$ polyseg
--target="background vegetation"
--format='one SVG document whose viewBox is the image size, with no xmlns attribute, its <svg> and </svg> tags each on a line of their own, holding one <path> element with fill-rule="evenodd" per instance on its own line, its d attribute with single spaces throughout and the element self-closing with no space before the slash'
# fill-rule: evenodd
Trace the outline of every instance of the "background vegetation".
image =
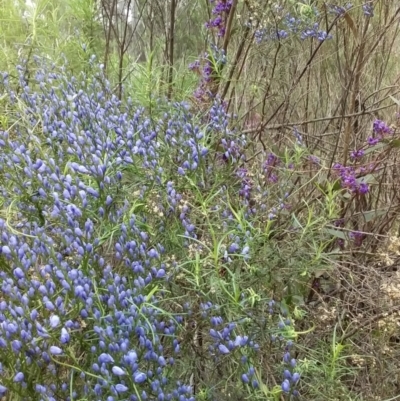
<svg viewBox="0 0 400 401">
<path fill-rule="evenodd" d="M 172 0 L 45 0 L 27 1 L 0 0 L 0 131 L 0 396 L 5 400 L 316 400 L 394 400 L 400 398 L 400 271 L 398 267 L 400 251 L 398 150 L 400 146 L 399 43 L 400 4 L 384 0 L 328 1 Z"/>
</svg>

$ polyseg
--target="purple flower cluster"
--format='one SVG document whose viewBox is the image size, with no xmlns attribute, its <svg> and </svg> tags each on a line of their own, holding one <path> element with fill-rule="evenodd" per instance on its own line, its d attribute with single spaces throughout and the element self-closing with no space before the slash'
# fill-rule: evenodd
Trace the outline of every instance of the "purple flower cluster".
<svg viewBox="0 0 400 401">
<path fill-rule="evenodd" d="M 357 169 L 353 166 L 344 166 L 338 163 L 334 165 L 333 169 L 336 175 L 340 180 L 341 187 L 347 189 L 353 193 L 356 194 L 364 195 L 369 192 L 369 187 L 368 183 L 364 182 L 359 178 L 357 178 Z"/>
<path fill-rule="evenodd" d="M 215 44 L 211 42 L 209 52 L 206 52 L 201 58 L 201 60 L 197 60 L 189 65 L 189 69 L 197 73 L 200 77 L 199 85 L 194 93 L 194 97 L 201 102 L 206 102 L 214 97 L 215 93 L 215 80 L 218 80 L 223 67 L 227 62 L 225 50 L 220 48 Z M 206 28 L 217 32 L 218 38 L 224 38 L 226 30 L 226 25 L 230 11 L 232 7 L 232 0 L 210 0 L 210 2 L 215 4 L 212 10 L 212 18 L 205 24 Z"/>
<path fill-rule="evenodd" d="M 367 237 L 365 233 L 357 231 L 352 231 L 351 233 L 350 231 L 349 238 L 352 240 L 355 247 L 360 247 L 365 239 Z"/>
<path fill-rule="evenodd" d="M 226 22 L 230 12 L 232 5 L 232 0 L 210 0 L 211 3 L 215 3 L 212 12 L 213 18 L 204 25 L 209 29 L 215 29 L 218 33 L 218 37 L 224 37 L 226 30 Z"/>
<path fill-rule="evenodd" d="M 299 392 L 296 388 L 300 380 L 300 375 L 297 371 L 296 373 L 297 363 L 296 359 L 292 357 L 292 349 L 294 344 L 290 337 L 290 333 L 293 329 L 293 325 L 291 319 L 285 318 L 280 317 L 280 321 L 278 324 L 278 329 L 277 333 L 272 335 L 272 341 L 275 342 L 278 340 L 286 344 L 284 348 L 283 361 L 283 379 L 281 384 L 281 388 L 284 394 L 291 395 L 295 397 L 299 396 Z"/>
<path fill-rule="evenodd" d="M 369 146 L 373 146 L 380 142 L 383 139 L 393 134 L 393 130 L 384 122 L 378 119 L 374 121 L 373 126 L 373 133 L 374 135 L 368 138 L 367 142 Z"/>
<path fill-rule="evenodd" d="M 364 150 L 360 149 L 359 150 L 355 150 L 350 153 L 350 158 L 353 160 L 355 160 L 359 159 L 363 157 L 365 153 Z"/>
<path fill-rule="evenodd" d="M 369 184 L 363 180 L 363 175 L 369 171 L 373 170 L 373 166 L 367 167 L 362 166 L 358 167 L 356 163 L 365 155 L 365 151 L 363 149 L 359 149 L 350 152 L 350 159 L 354 162 L 354 166 L 344 166 L 339 163 L 335 164 L 333 168 L 336 175 L 339 177 L 342 188 L 345 188 L 351 191 L 352 193 L 364 195 L 369 192 Z M 383 139 L 393 134 L 392 130 L 384 121 L 376 119 L 373 124 L 373 130 L 374 136 L 368 137 L 367 142 L 367 146 L 373 146 L 380 142 Z"/>
<path fill-rule="evenodd" d="M 276 172 L 276 168 L 279 166 L 280 162 L 279 158 L 274 154 L 273 153 L 269 153 L 267 159 L 264 163 L 263 169 L 267 179 L 270 182 L 275 183 L 278 181 L 278 177 Z"/>
<path fill-rule="evenodd" d="M 378 119 L 374 121 L 373 126 L 373 131 L 378 135 L 383 136 L 389 134 L 393 133 L 392 132 L 391 128 L 384 122 L 381 120 Z"/>
</svg>

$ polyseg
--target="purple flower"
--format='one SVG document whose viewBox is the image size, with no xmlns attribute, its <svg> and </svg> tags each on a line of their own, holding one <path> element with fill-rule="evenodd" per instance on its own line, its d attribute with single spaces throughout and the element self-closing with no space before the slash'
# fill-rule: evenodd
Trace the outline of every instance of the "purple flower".
<svg viewBox="0 0 400 401">
<path fill-rule="evenodd" d="M 201 61 L 197 60 L 196 61 L 190 64 L 188 68 L 193 71 L 198 71 L 200 67 L 200 62 Z"/>
<path fill-rule="evenodd" d="M 387 134 L 391 134 L 392 132 L 391 128 L 388 126 L 381 120 L 378 119 L 374 121 L 373 126 L 373 131 L 378 134 L 380 135 Z"/>
<path fill-rule="evenodd" d="M 369 185 L 366 183 L 360 183 L 358 190 L 358 192 L 363 195 L 364 195 L 369 192 Z"/>
<path fill-rule="evenodd" d="M 351 152 L 350 155 L 350 156 L 353 160 L 363 157 L 365 153 L 364 150 L 360 149 L 361 150 L 356 150 Z"/>
</svg>

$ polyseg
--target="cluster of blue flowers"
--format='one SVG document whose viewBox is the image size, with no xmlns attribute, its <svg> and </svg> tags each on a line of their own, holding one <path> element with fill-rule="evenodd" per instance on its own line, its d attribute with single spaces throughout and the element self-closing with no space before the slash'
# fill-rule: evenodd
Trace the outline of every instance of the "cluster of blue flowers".
<svg viewBox="0 0 400 401">
<path fill-rule="evenodd" d="M 26 66 L 18 66 L 16 83 L 7 73 L 1 74 L 0 87 L 8 96 L 9 106 L 13 111 L 9 127 L 0 131 L 0 192 L 4 213 L 0 219 L 0 379 L 0 395 L 17 394 L 23 398 L 35 397 L 39 400 L 105 399 L 154 400 L 194 400 L 193 387 L 188 383 L 185 368 L 178 361 L 192 356 L 182 354 L 181 342 L 188 323 L 194 319 L 202 319 L 202 325 L 209 325 L 206 340 L 209 357 L 216 363 L 222 358 L 259 353 L 258 341 L 248 336 L 240 322 L 227 322 L 218 306 L 204 300 L 201 316 L 196 316 L 192 302 L 182 306 L 170 300 L 167 294 L 173 289 L 187 295 L 175 282 L 185 261 L 176 260 L 165 232 L 171 223 L 177 229 L 175 241 L 182 239 L 179 248 L 186 249 L 204 233 L 205 227 L 192 211 L 195 207 L 189 186 L 206 191 L 215 187 L 215 175 L 231 169 L 241 181 L 239 194 L 244 208 L 248 207 L 252 184 L 244 169 L 239 168 L 244 159 L 245 139 L 229 130 L 229 118 L 223 104 L 215 102 L 209 110 L 197 119 L 185 104 L 173 104 L 167 112 L 160 111 L 159 118 L 150 117 L 145 109 L 134 109 L 130 100 L 122 102 L 114 95 L 100 68 L 92 66 L 92 75 L 75 78 L 55 66 L 49 66 L 37 58 L 29 75 Z M 227 244 L 222 263 L 249 259 L 251 234 L 240 226 L 238 236 L 230 233 L 237 224 L 230 208 L 226 205 L 228 188 L 222 188 L 221 197 L 210 211 L 224 222 L 221 229 Z M 258 387 L 254 366 L 246 362 L 246 369 L 236 377 L 255 391 Z"/>
<path fill-rule="evenodd" d="M 0 248 L 2 301 L 0 307 L 0 352 L 3 360 L 1 394 L 37 395 L 38 399 L 68 399 L 101 397 L 110 401 L 128 395 L 129 399 L 193 400 L 191 387 L 177 381 L 172 382 L 167 373 L 175 363 L 175 356 L 179 350 L 174 334 L 184 318 L 180 315 L 165 315 L 158 305 L 163 296 L 156 291 L 158 281 L 166 280 L 165 249 L 161 243 L 153 241 L 145 216 L 129 213 L 131 205 L 126 199 L 117 197 L 124 175 L 130 168 L 141 169 L 144 185 L 138 188 L 137 198 L 141 200 L 152 183 L 163 184 L 162 170 L 159 164 L 157 132 L 142 110 L 123 111 L 119 100 L 111 94 L 106 81 L 82 82 L 55 72 L 49 73 L 38 66 L 33 91 L 26 81 L 23 67 L 19 69 L 20 94 L 13 90 L 7 74 L 3 75 L 2 84 L 16 110 L 18 101 L 25 105 L 19 112 L 14 128 L 0 132 L 2 189 L 4 207 L 8 209 L 7 218 L 0 220 L 1 244 Z M 177 196 L 170 191 L 169 201 L 173 203 Z M 70 381 L 74 379 L 74 391 L 70 392 Z"/>
<path fill-rule="evenodd" d="M 320 23 L 315 21 L 309 21 L 303 18 L 297 18 L 289 13 L 282 17 L 278 25 L 279 26 L 268 27 L 264 27 L 255 31 L 254 37 L 257 44 L 267 41 L 274 40 L 283 40 L 292 37 L 297 37 L 303 40 L 309 38 L 313 38 L 321 42 L 332 38 L 332 35 L 320 28 Z"/>
<path fill-rule="evenodd" d="M 342 6 L 334 4 L 330 4 L 329 7 L 330 12 L 336 15 L 341 16 L 342 16 L 347 12 L 352 9 L 353 9 L 353 4 L 349 2 L 347 2 Z M 364 16 L 372 18 L 374 15 L 374 8 L 373 1 L 369 0 L 362 4 L 362 11 L 364 15 Z"/>
<path fill-rule="evenodd" d="M 320 12 L 315 8 L 311 8 L 313 16 L 311 19 L 310 15 L 298 17 L 294 16 L 294 13 L 287 13 L 278 18 L 274 18 L 275 25 L 273 26 L 259 28 L 255 32 L 254 37 L 257 44 L 267 41 L 276 40 L 283 40 L 292 37 L 297 37 L 304 41 L 309 38 L 313 38 L 321 42 L 332 39 L 332 35 L 320 27 Z M 345 3 L 344 5 L 328 4 L 329 13 L 337 17 L 341 17 L 354 7 L 352 3 Z M 362 6 L 363 14 L 367 17 L 374 17 L 374 9 L 372 1 L 367 1 Z M 284 7 L 280 7 L 277 11 L 285 11 Z"/>
</svg>

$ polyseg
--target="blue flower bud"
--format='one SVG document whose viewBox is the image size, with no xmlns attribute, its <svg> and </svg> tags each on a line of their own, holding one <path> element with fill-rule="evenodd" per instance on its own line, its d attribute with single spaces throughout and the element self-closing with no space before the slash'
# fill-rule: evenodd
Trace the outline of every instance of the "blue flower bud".
<svg viewBox="0 0 400 401">
<path fill-rule="evenodd" d="M 11 251 L 9 247 L 7 246 L 2 246 L 2 254 L 6 255 L 10 255 L 11 253 Z"/>
<path fill-rule="evenodd" d="M 281 387 L 283 391 L 283 392 L 288 393 L 290 392 L 290 384 L 289 380 L 285 379 L 282 384 Z"/>
<path fill-rule="evenodd" d="M 136 371 L 133 377 L 135 383 L 139 384 L 144 382 L 147 378 L 146 374 L 138 371 L 137 373 Z"/>
<path fill-rule="evenodd" d="M 291 379 L 292 377 L 292 375 L 290 371 L 286 369 L 286 371 L 285 369 L 283 375 L 285 379 Z"/>
<path fill-rule="evenodd" d="M 229 354 L 230 351 L 229 350 L 225 345 L 221 344 L 218 346 L 218 350 L 223 354 Z"/>
<path fill-rule="evenodd" d="M 3 396 L 1 397 L 5 396 L 8 390 L 5 386 L 1 385 L 0 386 L 0 396 Z"/>
<path fill-rule="evenodd" d="M 113 366 L 112 369 L 113 374 L 117 375 L 118 376 L 122 376 L 126 374 L 124 370 L 117 366 Z"/>
<path fill-rule="evenodd" d="M 19 268 L 14 269 L 14 275 L 17 279 L 21 279 L 24 278 L 25 275 L 22 269 L 18 267 Z"/>
<path fill-rule="evenodd" d="M 14 377 L 13 381 L 18 383 L 23 381 L 24 379 L 24 374 L 22 372 L 18 372 Z"/>
<path fill-rule="evenodd" d="M 126 392 L 128 389 L 128 387 L 122 384 L 118 384 L 115 386 L 115 390 L 116 389 L 118 393 Z"/>
<path fill-rule="evenodd" d="M 61 343 L 64 344 L 68 343 L 70 341 L 70 337 L 69 333 L 66 328 L 63 327 L 61 330 L 61 334 L 60 339 Z"/>
<path fill-rule="evenodd" d="M 59 355 L 63 353 L 62 349 L 56 346 L 51 346 L 49 350 L 51 354 L 55 355 Z"/>
<path fill-rule="evenodd" d="M 292 376 L 292 381 L 295 385 L 300 379 L 300 374 L 297 372 L 295 372 Z"/>
<path fill-rule="evenodd" d="M 60 322 L 60 318 L 56 315 L 52 315 L 50 318 L 50 327 L 53 328 L 57 327 L 58 326 Z"/>
</svg>

